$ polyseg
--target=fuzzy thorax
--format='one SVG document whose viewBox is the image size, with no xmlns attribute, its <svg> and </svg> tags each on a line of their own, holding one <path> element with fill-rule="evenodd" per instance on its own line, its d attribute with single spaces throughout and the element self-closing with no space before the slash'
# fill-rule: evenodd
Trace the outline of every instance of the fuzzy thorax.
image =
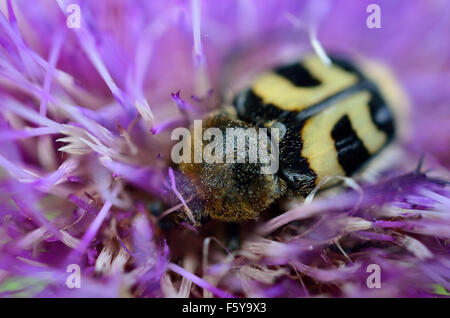
<svg viewBox="0 0 450 318">
<path fill-rule="evenodd" d="M 187 177 L 195 188 L 197 194 L 202 200 L 204 204 L 202 211 L 195 211 L 196 217 L 200 214 L 207 214 L 213 218 L 228 221 L 238 221 L 255 218 L 283 193 L 282 186 L 276 173 L 270 174 L 260 173 L 264 164 L 259 160 L 255 163 L 248 161 L 252 149 L 251 144 L 246 140 L 244 152 L 235 145 L 231 149 L 226 146 L 227 140 L 226 128 L 255 128 L 251 125 L 241 121 L 228 112 L 219 112 L 207 116 L 203 121 L 202 132 L 211 127 L 218 128 L 223 134 L 223 139 L 216 149 L 223 151 L 223 163 L 211 162 L 209 155 L 204 152 L 205 146 L 211 142 L 202 140 L 202 147 L 195 147 L 194 134 L 191 134 L 191 163 L 180 163 L 179 168 Z M 239 162 L 229 163 L 226 159 L 231 155 L 238 156 L 245 156 L 245 162 Z M 201 163 L 194 163 L 194 156 L 196 151 L 202 151 L 203 159 Z M 271 150 L 270 139 L 266 138 L 267 142 L 264 146 Z M 210 155 L 217 155 L 215 152 Z"/>
</svg>

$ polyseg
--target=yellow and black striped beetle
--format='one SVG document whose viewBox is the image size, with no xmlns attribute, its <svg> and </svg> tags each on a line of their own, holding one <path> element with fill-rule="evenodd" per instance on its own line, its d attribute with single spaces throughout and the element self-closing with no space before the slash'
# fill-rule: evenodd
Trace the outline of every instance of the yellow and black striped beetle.
<svg viewBox="0 0 450 318">
<path fill-rule="evenodd" d="M 356 64 L 342 57 L 331 57 L 331 65 L 327 65 L 316 55 L 311 54 L 296 62 L 278 67 L 262 74 L 253 81 L 252 85 L 236 94 L 230 107 L 207 116 L 204 120 L 203 130 L 209 127 L 217 127 L 222 130 L 231 127 L 272 127 L 275 123 L 283 132 L 279 140 L 279 169 L 277 173 L 266 175 L 258 173 L 259 164 L 255 163 L 180 163 L 179 168 L 194 186 L 193 192 L 198 199 L 193 205 L 196 219 L 206 216 L 227 221 L 239 221 L 254 218 L 287 192 L 306 197 L 324 178 L 336 176 L 351 176 L 365 165 L 394 139 L 397 131 L 395 109 L 389 104 L 396 103 L 395 96 L 402 96 L 391 75 L 380 75 L 379 69 Z"/>
</svg>

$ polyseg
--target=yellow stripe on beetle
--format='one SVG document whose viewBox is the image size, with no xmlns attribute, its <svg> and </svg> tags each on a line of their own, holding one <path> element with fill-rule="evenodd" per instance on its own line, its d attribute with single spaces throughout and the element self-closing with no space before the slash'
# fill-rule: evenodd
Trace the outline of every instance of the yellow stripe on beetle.
<svg viewBox="0 0 450 318">
<path fill-rule="evenodd" d="M 337 153 L 334 140 L 330 134 L 339 119 L 346 115 L 349 117 L 353 129 L 368 151 L 372 155 L 382 148 L 388 138 L 385 133 L 377 129 L 371 118 L 368 104 L 370 99 L 370 93 L 367 91 L 363 91 L 344 98 L 331 107 L 316 115 L 307 120 L 302 130 L 301 135 L 303 143 L 303 147 L 300 155 L 307 159 L 311 168 L 317 175 L 316 184 L 326 177 L 334 175 L 340 175 L 345 176 L 345 173 L 338 161 Z"/>
<path fill-rule="evenodd" d="M 357 83 L 358 77 L 356 74 L 348 72 L 337 66 L 333 65 L 327 67 L 316 57 L 310 57 L 303 61 L 302 66 L 306 68 L 314 78 L 322 83 L 314 87 L 299 87 L 294 85 L 284 77 L 273 72 L 266 73 L 257 79 L 252 87 L 253 91 L 261 98 L 265 104 L 272 104 L 283 110 L 292 111 L 300 111 Z"/>
</svg>

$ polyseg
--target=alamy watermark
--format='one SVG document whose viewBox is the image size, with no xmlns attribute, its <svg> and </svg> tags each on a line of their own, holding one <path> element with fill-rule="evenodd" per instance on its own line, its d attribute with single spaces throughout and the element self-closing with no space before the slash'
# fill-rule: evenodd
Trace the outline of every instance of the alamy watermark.
<svg viewBox="0 0 450 318">
<path fill-rule="evenodd" d="M 68 14 L 66 20 L 66 24 L 68 28 L 73 29 L 77 29 L 81 28 L 81 9 L 79 5 L 77 4 L 70 4 L 66 7 L 66 11 Z"/>
<path fill-rule="evenodd" d="M 379 265 L 377 264 L 369 264 L 367 267 L 366 272 L 371 274 L 367 277 L 366 282 L 366 286 L 371 289 L 377 288 L 376 289 L 382 288 L 381 287 L 381 269 Z"/>
<path fill-rule="evenodd" d="M 81 288 L 81 269 L 79 265 L 75 264 L 69 264 L 66 269 L 66 272 L 71 274 L 67 276 L 66 282 L 66 286 L 71 289 L 76 288 L 78 289 Z"/>
<path fill-rule="evenodd" d="M 205 163 L 209 164 L 234 163 L 261 163 L 260 174 L 273 174 L 277 173 L 279 166 L 279 148 L 278 143 L 280 135 L 280 129 L 275 127 L 271 128 L 252 128 L 232 127 L 224 129 L 220 129 L 215 127 L 210 127 L 203 130 L 202 120 L 194 120 L 193 137 L 190 130 L 182 127 L 174 129 L 171 135 L 171 140 L 179 140 L 173 147 L 171 153 L 171 157 L 174 163 L 178 164 L 183 163 Z"/>
<path fill-rule="evenodd" d="M 381 9 L 379 5 L 377 4 L 369 4 L 366 9 L 367 13 L 370 13 L 366 20 L 366 24 L 369 29 L 372 29 L 377 28 L 377 29 L 381 28 Z"/>
</svg>

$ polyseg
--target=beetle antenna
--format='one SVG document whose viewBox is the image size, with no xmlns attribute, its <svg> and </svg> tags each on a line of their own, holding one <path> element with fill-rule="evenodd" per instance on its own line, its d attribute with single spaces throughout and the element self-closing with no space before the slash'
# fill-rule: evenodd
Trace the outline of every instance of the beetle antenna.
<svg viewBox="0 0 450 318">
<path fill-rule="evenodd" d="M 422 153 L 417 166 L 415 172 L 416 176 L 417 175 L 421 174 L 421 172 L 423 165 L 425 157 L 425 153 Z"/>
</svg>

